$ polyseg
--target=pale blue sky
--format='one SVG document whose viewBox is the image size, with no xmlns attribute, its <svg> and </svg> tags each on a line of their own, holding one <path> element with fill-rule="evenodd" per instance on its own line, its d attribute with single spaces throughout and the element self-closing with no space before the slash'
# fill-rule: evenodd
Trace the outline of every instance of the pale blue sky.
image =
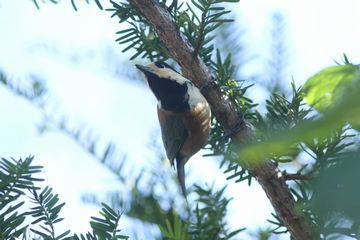
<svg viewBox="0 0 360 240">
<path fill-rule="evenodd" d="M 49 112 L 66 113 L 77 125 L 86 123 L 102 136 L 102 140 L 113 140 L 134 164 L 151 164 L 144 161 L 151 151 L 148 147 L 151 136 L 159 130 L 155 110 L 156 102 L 147 87 L 139 83 L 139 79 L 133 80 L 138 75 L 128 75 L 121 77 L 115 72 L 119 69 L 133 69 L 133 62 L 127 61 L 127 55 L 121 53 L 121 49 L 115 41 L 116 37 L 115 32 L 121 29 L 116 19 L 110 19 L 110 12 L 100 12 L 95 5 L 78 4 L 79 11 L 75 13 L 68 0 L 58 5 L 42 4 L 39 12 L 30 1 L 22 0 L 0 0 L 0 68 L 16 79 L 25 79 L 30 73 L 44 78 L 53 97 L 51 101 Z M 262 49 L 266 49 L 270 15 L 274 11 L 281 11 L 285 17 L 287 31 L 286 35 L 290 59 L 288 79 L 294 78 L 299 84 L 322 68 L 333 64 L 333 59 L 340 60 L 344 51 L 353 62 L 360 62 L 360 37 L 357 26 L 360 21 L 360 2 L 356 0 L 334 1 L 336 0 L 301 1 L 279 0 L 275 1 L 257 0 L 242 0 L 237 6 L 243 25 L 247 26 L 246 40 L 251 50 L 261 57 Z M 36 125 L 41 122 L 41 114 L 37 109 L 23 99 L 16 97 L 0 85 L 0 131 L 2 139 L 0 146 L 0 156 L 19 158 L 30 154 L 35 155 L 36 163 L 45 166 L 45 177 L 47 181 L 67 204 L 64 209 L 65 223 L 76 232 L 88 230 L 89 216 L 97 214 L 98 208 L 82 204 L 81 194 L 89 192 L 103 196 L 109 190 L 119 188 L 115 178 L 95 160 L 65 136 L 56 132 L 50 132 L 40 136 L 37 132 Z M 235 184 L 228 181 L 229 186 L 228 193 L 236 199 L 230 204 L 231 222 L 234 226 L 255 229 L 266 224 L 266 219 L 270 218 L 271 207 L 259 186 L 255 184 L 250 188 L 245 184 Z M 225 177 L 216 170 L 217 166 L 210 161 L 206 162 L 199 153 L 187 164 L 186 169 L 193 169 L 188 181 L 193 181 L 198 174 L 204 182 L 212 183 L 216 175 L 216 185 L 220 186 L 226 182 Z M 255 73 L 259 65 L 254 65 L 247 70 L 251 74 Z M 125 234 L 129 222 L 124 218 L 123 227 Z M 255 90 L 253 99 L 262 99 Z"/>
</svg>

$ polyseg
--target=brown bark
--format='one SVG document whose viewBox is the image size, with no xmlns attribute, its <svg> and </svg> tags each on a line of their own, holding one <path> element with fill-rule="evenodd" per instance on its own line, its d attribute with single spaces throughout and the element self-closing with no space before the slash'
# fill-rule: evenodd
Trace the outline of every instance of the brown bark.
<svg viewBox="0 0 360 240">
<path fill-rule="evenodd" d="M 210 82 L 212 78 L 211 73 L 199 56 L 194 56 L 194 49 L 186 38 L 179 30 L 167 9 L 162 6 L 155 0 L 129 0 L 129 3 L 139 11 L 149 22 L 153 27 L 158 37 L 165 45 L 173 57 L 181 67 L 185 76 L 190 79 L 199 87 L 203 86 Z M 288 188 L 283 177 L 281 177 L 281 173 L 273 162 L 269 161 L 250 170 L 256 178 L 266 193 L 280 219 L 287 228 L 294 239 L 299 240 L 306 240 L 317 239 L 313 225 L 306 218 L 296 211 L 295 206 L 295 201 Z M 225 131 L 229 131 L 241 125 L 236 137 L 240 142 L 246 142 L 251 136 L 251 129 L 243 119 L 239 118 L 234 106 L 232 103 L 224 98 L 218 86 L 209 88 L 205 96 L 211 107 L 212 112 Z"/>
</svg>

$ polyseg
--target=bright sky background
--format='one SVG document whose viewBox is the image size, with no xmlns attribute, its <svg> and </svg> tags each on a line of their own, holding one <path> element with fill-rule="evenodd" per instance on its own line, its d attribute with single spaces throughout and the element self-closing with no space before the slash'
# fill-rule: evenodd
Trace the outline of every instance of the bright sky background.
<svg viewBox="0 0 360 240">
<path fill-rule="evenodd" d="M 16 79 L 23 79 L 32 74 L 45 79 L 50 92 L 55 99 L 54 112 L 66 114 L 78 124 L 85 123 L 97 133 L 101 133 L 102 139 L 115 141 L 122 151 L 127 153 L 128 158 L 136 163 L 143 164 L 150 151 L 148 147 L 151 136 L 159 130 L 155 109 L 156 101 L 145 85 L 141 84 L 134 74 L 121 77 L 117 72 L 133 68 L 134 62 L 129 62 L 115 41 L 116 37 L 115 32 L 121 29 L 116 19 L 110 19 L 110 12 L 101 11 L 94 5 L 78 4 L 79 12 L 74 12 L 69 1 L 64 1 L 59 5 L 41 4 L 41 11 L 37 10 L 30 0 L 22 0 L 12 1 L 0 0 L 0 69 Z M 243 0 L 237 5 L 243 25 L 247 26 L 246 40 L 250 50 L 260 57 L 268 45 L 271 14 L 275 11 L 281 11 L 285 17 L 287 33 L 286 32 L 289 61 L 289 82 L 293 76 L 297 82 L 301 83 L 324 67 L 334 64 L 334 60 L 340 60 L 344 52 L 355 63 L 360 61 L 360 35 L 357 31 L 360 20 L 360 2 L 356 0 L 337 1 L 333 0 L 304 1 L 279 0 L 275 1 L 257 0 Z M 83 204 L 80 196 L 84 193 L 96 193 L 104 197 L 106 192 L 119 187 L 113 175 L 67 137 L 56 132 L 48 132 L 42 135 L 38 134 L 36 127 L 41 121 L 41 113 L 33 106 L 23 99 L 17 97 L 0 85 L 0 156 L 17 158 L 35 154 L 36 163 L 45 166 L 45 177 L 48 183 L 66 204 L 63 214 L 68 227 L 78 233 L 88 230 L 89 217 L 97 214 L 98 207 Z M 266 225 L 266 219 L 270 218 L 271 206 L 259 186 L 255 184 L 250 188 L 245 184 L 234 184 L 226 181 L 224 176 L 216 170 L 217 166 L 210 161 L 206 162 L 199 153 L 185 167 L 209 183 L 213 182 L 216 175 L 216 186 L 222 186 L 225 182 L 229 184 L 228 193 L 236 199 L 231 204 L 230 222 L 236 227 L 246 227 L 253 230 L 260 226 Z M 128 221 L 124 220 L 122 227 L 126 233 Z M 255 95 L 253 99 L 262 99 Z M 189 182 L 195 179 L 191 176 Z"/>
</svg>

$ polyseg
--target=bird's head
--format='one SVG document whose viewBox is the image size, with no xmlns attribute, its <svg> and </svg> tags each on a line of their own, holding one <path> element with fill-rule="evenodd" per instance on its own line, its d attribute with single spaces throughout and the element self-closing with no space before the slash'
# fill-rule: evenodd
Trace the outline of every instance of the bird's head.
<svg viewBox="0 0 360 240">
<path fill-rule="evenodd" d="M 192 84 L 191 81 L 185 78 L 166 63 L 158 61 L 144 66 L 136 64 L 137 68 L 144 73 L 150 88 L 156 97 L 159 103 L 159 107 L 165 110 L 178 112 L 185 111 L 189 109 L 189 96 L 188 92 L 189 88 Z"/>
</svg>

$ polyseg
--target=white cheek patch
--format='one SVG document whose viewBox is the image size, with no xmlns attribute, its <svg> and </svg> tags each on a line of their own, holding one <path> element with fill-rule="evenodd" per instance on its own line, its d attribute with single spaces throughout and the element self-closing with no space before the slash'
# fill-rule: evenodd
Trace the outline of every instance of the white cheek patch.
<svg viewBox="0 0 360 240">
<path fill-rule="evenodd" d="M 202 103 L 207 104 L 207 102 L 201 93 L 199 89 L 192 84 L 188 84 L 188 85 L 189 103 L 191 109 L 195 108 L 199 103 Z"/>
<path fill-rule="evenodd" d="M 151 68 L 154 74 L 161 78 L 169 79 L 169 81 L 175 81 L 179 84 L 184 85 L 182 84 L 186 84 L 188 88 L 188 92 L 187 93 L 189 97 L 189 105 L 190 109 L 193 109 L 200 103 L 208 104 L 204 97 L 196 86 L 194 86 L 192 82 L 178 73 L 168 68 L 159 68 L 153 64 L 149 64 L 148 67 Z M 158 98 L 158 104 L 157 104 L 159 108 L 162 108 L 162 104 Z"/>
<path fill-rule="evenodd" d="M 168 78 L 175 80 L 177 83 L 182 84 L 187 83 L 185 82 L 190 82 L 190 81 L 179 74 L 175 73 L 168 75 Z"/>
</svg>

